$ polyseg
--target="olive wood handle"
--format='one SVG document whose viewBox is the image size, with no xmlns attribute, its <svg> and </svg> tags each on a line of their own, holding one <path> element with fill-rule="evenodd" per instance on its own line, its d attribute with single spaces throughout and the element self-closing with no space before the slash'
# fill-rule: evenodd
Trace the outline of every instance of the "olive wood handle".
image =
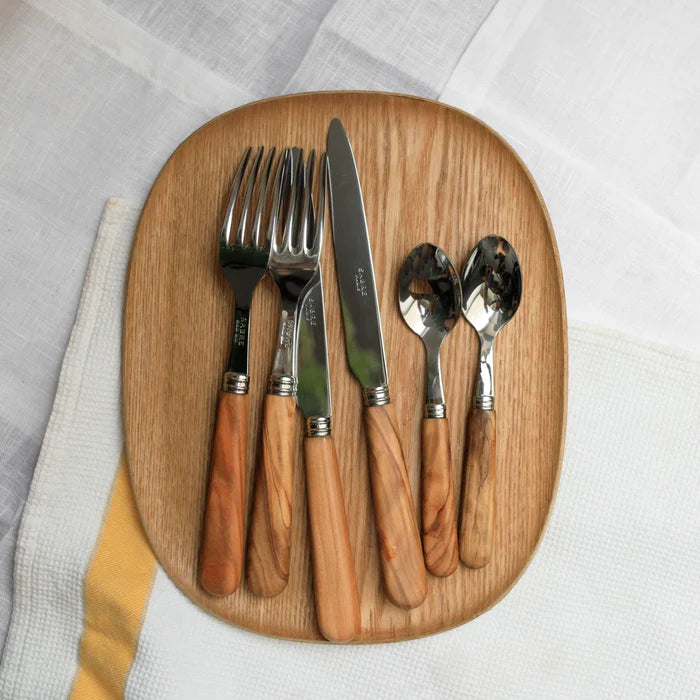
<svg viewBox="0 0 700 700">
<path fill-rule="evenodd" d="M 424 556 L 426 565 L 431 574 L 441 577 L 448 576 L 455 571 L 458 561 L 458 546 L 449 433 L 449 422 L 447 418 L 424 418 L 422 422 L 422 535 Z"/>
<path fill-rule="evenodd" d="M 296 397 L 267 394 L 264 401 L 262 429 L 261 452 L 256 471 L 252 508 L 250 516 L 246 568 L 247 585 L 253 593 L 266 597 L 277 595 L 284 589 L 288 581 L 291 541 L 292 488 L 293 463 L 296 452 Z"/>
<path fill-rule="evenodd" d="M 379 544 L 379 551 L 385 591 L 392 602 L 401 607 L 412 608 L 419 606 L 425 599 L 427 591 L 427 577 L 419 533 L 393 406 L 386 404 L 379 406 L 366 406 L 363 413 L 367 444 L 374 511 Z"/>
<path fill-rule="evenodd" d="M 199 560 L 199 577 L 202 588 L 212 595 L 223 596 L 233 593 L 237 588 L 241 579 L 243 560 L 245 505 L 245 484 L 249 406 L 249 395 L 221 392 L 218 402 L 216 422 Z"/>
<path fill-rule="evenodd" d="M 492 554 L 494 539 L 495 497 L 496 413 L 492 410 L 473 409 L 470 414 L 468 430 L 465 483 L 462 496 L 460 530 L 460 558 L 465 565 L 471 568 L 480 568 L 488 564 Z"/>
<path fill-rule="evenodd" d="M 313 568 L 313 579 L 317 617 L 321 631 L 325 638 L 334 642 L 348 642 L 358 635 L 360 627 L 360 607 L 353 560 L 335 446 L 331 436 L 318 437 L 306 437 L 304 441 L 306 484 Z"/>
</svg>

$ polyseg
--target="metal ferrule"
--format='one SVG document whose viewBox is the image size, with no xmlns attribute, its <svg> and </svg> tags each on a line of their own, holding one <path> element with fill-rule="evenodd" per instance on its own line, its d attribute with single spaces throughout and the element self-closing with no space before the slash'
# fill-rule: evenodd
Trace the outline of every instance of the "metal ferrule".
<svg viewBox="0 0 700 700">
<path fill-rule="evenodd" d="M 364 405 L 369 407 L 374 406 L 381 406 L 390 403 L 390 398 L 387 384 L 371 388 L 363 388 L 362 391 Z"/>
<path fill-rule="evenodd" d="M 326 417 L 320 416 L 318 417 L 311 417 L 306 419 L 306 424 L 305 428 L 306 432 L 306 436 L 311 438 L 316 437 L 321 437 L 330 436 L 331 432 L 331 420 L 330 416 Z"/>
<path fill-rule="evenodd" d="M 227 372 L 224 374 L 222 390 L 227 393 L 242 394 L 248 394 L 249 379 L 250 375 L 232 372 Z"/>
<path fill-rule="evenodd" d="M 494 410 L 494 397 L 491 395 L 476 395 L 474 399 L 474 408 L 487 411 Z"/>
<path fill-rule="evenodd" d="M 426 403 L 424 406 L 424 418 L 446 418 L 446 407 L 444 403 Z"/>
<path fill-rule="evenodd" d="M 268 394 L 279 396 L 296 396 L 297 386 L 297 378 L 290 375 L 276 375 L 272 374 L 269 379 L 268 390 Z"/>
</svg>

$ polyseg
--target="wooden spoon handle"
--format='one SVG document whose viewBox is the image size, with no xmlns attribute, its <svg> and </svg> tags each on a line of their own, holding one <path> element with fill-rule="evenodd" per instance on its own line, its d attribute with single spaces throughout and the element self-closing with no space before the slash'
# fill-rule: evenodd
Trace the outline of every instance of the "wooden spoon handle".
<svg viewBox="0 0 700 700">
<path fill-rule="evenodd" d="M 360 627 L 360 608 L 352 553 L 335 447 L 332 436 L 320 437 L 307 437 L 304 442 L 306 483 L 313 566 L 313 579 L 317 617 L 321 631 L 325 638 L 334 642 L 348 642 L 358 635 Z"/>
<path fill-rule="evenodd" d="M 426 566 L 433 575 L 441 577 L 448 576 L 455 571 L 458 561 L 458 547 L 449 435 L 449 422 L 447 418 L 424 418 L 422 422 L 422 515 L 423 547 Z"/>
<path fill-rule="evenodd" d="M 363 416 L 366 434 L 374 511 L 379 542 L 379 551 L 385 589 L 388 596 L 397 606 L 414 609 L 424 601 L 427 591 L 427 577 L 420 540 L 403 453 L 399 439 L 394 409 L 390 403 L 382 406 L 365 407 Z"/>
<path fill-rule="evenodd" d="M 465 565 L 471 568 L 481 568 L 489 562 L 492 554 L 494 538 L 495 498 L 496 414 L 493 410 L 473 409 L 470 414 L 468 430 L 465 484 L 462 497 L 460 531 L 460 558 Z"/>
<path fill-rule="evenodd" d="M 249 395 L 221 392 L 218 403 L 207 498 L 200 551 L 199 566 L 200 584 L 210 594 L 220 596 L 228 595 L 234 592 L 240 583 L 243 563 L 244 521 L 245 511 L 245 484 L 249 406 Z"/>
<path fill-rule="evenodd" d="M 247 556 L 247 583 L 252 592 L 258 595 L 268 597 L 279 594 L 288 582 L 291 541 L 292 486 L 293 464 L 296 451 L 296 397 L 267 394 L 264 401 L 262 431 L 261 452 L 256 472 L 252 508 L 250 517 Z"/>
</svg>

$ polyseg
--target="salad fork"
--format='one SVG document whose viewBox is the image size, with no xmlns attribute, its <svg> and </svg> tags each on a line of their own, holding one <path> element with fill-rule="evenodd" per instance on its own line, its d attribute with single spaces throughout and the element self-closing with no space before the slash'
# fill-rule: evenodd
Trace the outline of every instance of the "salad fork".
<svg viewBox="0 0 700 700">
<path fill-rule="evenodd" d="M 282 197 L 286 205 L 285 220 L 281 240 L 272 237 L 268 268 L 281 293 L 281 313 L 277 347 L 263 409 L 261 452 L 256 474 L 250 523 L 246 565 L 246 577 L 249 588 L 257 595 L 272 596 L 282 592 L 288 581 L 291 539 L 292 485 L 293 466 L 296 450 L 297 337 L 300 301 L 318 266 L 322 235 L 322 217 L 314 224 L 312 189 L 314 178 L 315 151 L 305 163 L 302 150 L 292 149 L 288 163 L 289 167 L 283 178 L 287 188 Z M 325 178 L 319 178 L 319 199 L 325 199 Z"/>
<path fill-rule="evenodd" d="M 270 239 L 274 236 L 280 207 L 282 178 L 286 156 L 281 159 L 275 175 L 272 209 L 267 227 L 262 224 L 276 149 L 271 151 L 262 167 L 264 148 L 259 148 L 248 169 L 253 150 L 250 146 L 243 156 L 235 173 L 220 235 L 219 256 L 223 272 L 233 289 L 235 298 L 234 326 L 229 359 L 218 401 L 216 422 L 199 560 L 199 583 L 208 593 L 219 596 L 228 595 L 235 591 L 241 580 L 244 542 L 245 484 L 249 408 L 248 387 L 248 353 L 251 303 L 254 289 L 266 272 L 270 249 Z"/>
</svg>

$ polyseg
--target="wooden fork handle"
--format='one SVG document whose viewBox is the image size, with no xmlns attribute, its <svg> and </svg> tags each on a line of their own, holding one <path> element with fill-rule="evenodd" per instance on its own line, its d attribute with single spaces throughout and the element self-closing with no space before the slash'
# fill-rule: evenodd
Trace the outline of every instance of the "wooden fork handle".
<svg viewBox="0 0 700 700">
<path fill-rule="evenodd" d="M 431 574 L 440 577 L 448 576 L 455 571 L 458 561 L 458 547 L 449 432 L 449 422 L 447 418 L 423 418 L 422 426 L 422 534 L 425 563 Z"/>
<path fill-rule="evenodd" d="M 246 575 L 248 587 L 257 595 L 268 597 L 279 594 L 286 586 L 289 574 L 291 539 L 292 489 L 293 465 L 296 452 L 296 397 L 267 394 L 264 401 L 260 460 L 257 465 L 249 527 Z"/>
<path fill-rule="evenodd" d="M 496 413 L 492 410 L 473 409 L 470 414 L 468 427 L 465 483 L 462 497 L 460 531 L 460 558 L 465 565 L 471 568 L 481 568 L 490 562 L 494 541 L 495 499 Z"/>
<path fill-rule="evenodd" d="M 304 446 L 307 498 L 311 541 L 316 612 L 321 631 L 325 638 L 334 642 L 348 642 L 358 635 L 360 627 L 360 607 L 351 547 L 335 446 L 331 436 L 305 438 Z"/>
<path fill-rule="evenodd" d="M 201 586 L 211 595 L 224 596 L 233 593 L 240 583 L 243 563 L 245 501 L 245 480 L 248 430 L 249 398 L 247 394 L 240 394 L 221 392 L 218 403 L 207 497 L 199 559 L 199 574 Z"/>
<path fill-rule="evenodd" d="M 379 551 L 385 590 L 391 601 L 402 608 L 415 608 L 424 601 L 427 591 L 427 577 L 419 533 L 403 454 L 399 438 L 394 410 L 391 403 L 379 406 L 366 406 L 363 413 L 368 449 L 370 475 L 375 518 L 379 543 Z"/>
</svg>

